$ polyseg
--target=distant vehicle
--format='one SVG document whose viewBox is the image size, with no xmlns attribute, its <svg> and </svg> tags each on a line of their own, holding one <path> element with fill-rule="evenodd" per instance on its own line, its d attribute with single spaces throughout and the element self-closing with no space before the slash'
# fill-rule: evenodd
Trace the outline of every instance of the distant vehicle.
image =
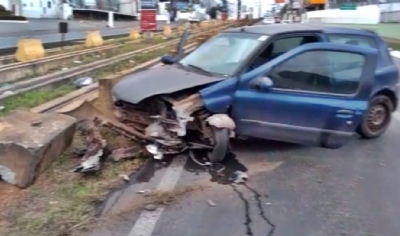
<svg viewBox="0 0 400 236">
<path fill-rule="evenodd" d="M 367 139 L 379 137 L 388 128 L 392 114 L 398 106 L 397 87 L 399 80 L 399 71 L 394 64 L 383 39 L 373 32 L 367 30 L 308 24 L 253 25 L 252 26 L 229 29 L 212 38 L 184 57 L 163 56 L 162 61 L 168 65 L 129 75 L 113 87 L 113 95 L 120 114 L 127 113 L 126 119 L 135 124 L 148 137 L 149 149 L 153 154 L 157 151 L 166 153 L 177 152 L 192 148 L 211 148 L 209 159 L 213 162 L 221 162 L 229 150 L 229 139 L 235 135 L 254 137 L 331 148 L 338 148 L 346 144 L 356 133 Z M 182 55 L 186 35 L 181 42 L 178 55 Z"/>
<path fill-rule="evenodd" d="M 273 13 L 271 12 L 266 12 L 262 21 L 263 24 L 274 24 L 275 22 L 275 18 Z"/>
</svg>

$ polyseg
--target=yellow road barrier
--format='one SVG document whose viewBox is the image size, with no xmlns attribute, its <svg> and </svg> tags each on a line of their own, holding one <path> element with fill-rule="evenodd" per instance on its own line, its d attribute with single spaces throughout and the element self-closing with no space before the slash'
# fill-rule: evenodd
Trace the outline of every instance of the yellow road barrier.
<svg viewBox="0 0 400 236">
<path fill-rule="evenodd" d="M 169 36 L 173 33 L 172 32 L 170 24 L 166 24 L 164 27 L 164 28 L 163 32 L 164 36 Z"/>
<path fill-rule="evenodd" d="M 99 31 L 91 31 L 87 33 L 85 44 L 86 47 L 95 47 L 103 45 L 103 40 L 102 36 L 101 36 Z"/>
<path fill-rule="evenodd" d="M 131 31 L 130 29 L 129 39 L 134 40 L 140 39 L 141 37 L 141 36 L 138 30 L 134 29 L 132 29 Z"/>
<path fill-rule="evenodd" d="M 17 46 L 17 50 L 15 54 L 15 57 L 17 61 L 21 62 L 39 59 L 43 58 L 45 55 L 45 51 L 41 40 L 39 39 L 22 39 L 18 41 Z"/>
</svg>

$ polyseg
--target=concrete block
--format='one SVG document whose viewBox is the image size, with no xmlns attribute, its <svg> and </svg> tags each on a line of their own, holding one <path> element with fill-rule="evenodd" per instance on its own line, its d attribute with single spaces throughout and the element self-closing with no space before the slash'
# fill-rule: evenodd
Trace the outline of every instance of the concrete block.
<svg viewBox="0 0 400 236">
<path fill-rule="evenodd" d="M 138 30 L 134 29 L 132 29 L 131 31 L 130 29 L 129 38 L 129 39 L 134 40 L 140 39 L 141 37 L 141 35 Z"/>
<path fill-rule="evenodd" d="M 24 111 L 18 111 L 8 116 L 0 118 L 0 176 L 2 180 L 21 188 L 25 188 L 31 185 L 39 175 L 69 147 L 72 141 L 75 130 L 76 119 L 72 117 L 60 114 L 41 114 Z"/>
<path fill-rule="evenodd" d="M 170 24 L 165 24 L 163 32 L 164 37 L 165 36 L 169 36 L 173 33 L 172 32 Z"/>
<path fill-rule="evenodd" d="M 43 46 L 42 41 L 39 39 L 22 39 L 18 41 L 17 46 L 17 50 L 15 54 L 15 57 L 17 61 L 22 62 L 33 60 L 42 59 L 45 55 L 45 50 Z"/>
<path fill-rule="evenodd" d="M 95 47 L 103 45 L 103 39 L 99 31 L 91 31 L 87 33 L 86 37 L 85 46 L 88 47 Z"/>
<path fill-rule="evenodd" d="M 143 35 L 145 40 L 152 40 L 154 37 L 154 33 L 150 31 L 145 31 Z"/>
</svg>

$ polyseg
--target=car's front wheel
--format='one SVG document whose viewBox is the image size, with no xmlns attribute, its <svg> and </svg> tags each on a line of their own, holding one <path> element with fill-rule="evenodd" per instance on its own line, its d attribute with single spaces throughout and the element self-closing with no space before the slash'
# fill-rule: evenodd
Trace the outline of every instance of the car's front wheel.
<svg viewBox="0 0 400 236">
<path fill-rule="evenodd" d="M 212 163 L 217 163 L 222 162 L 229 152 L 230 148 L 230 130 L 226 128 L 220 128 L 212 127 L 212 131 L 214 136 L 215 144 L 213 150 L 209 153 L 208 157 Z"/>
<path fill-rule="evenodd" d="M 389 126 L 391 119 L 391 113 L 393 112 L 394 106 L 391 100 L 387 96 L 383 95 L 376 96 L 370 101 L 369 108 L 362 122 L 358 128 L 357 133 L 363 138 L 369 139 L 376 138 L 383 134 Z"/>
</svg>

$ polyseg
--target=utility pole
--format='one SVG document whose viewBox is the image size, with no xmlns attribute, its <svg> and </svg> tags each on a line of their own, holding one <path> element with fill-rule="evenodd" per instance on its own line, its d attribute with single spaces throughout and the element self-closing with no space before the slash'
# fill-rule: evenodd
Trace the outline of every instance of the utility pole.
<svg viewBox="0 0 400 236">
<path fill-rule="evenodd" d="M 241 14 L 241 8 L 242 4 L 241 0 L 238 0 L 237 13 L 237 20 L 240 20 L 241 16 L 240 18 Z"/>
<path fill-rule="evenodd" d="M 175 7 L 175 0 L 170 0 L 170 21 L 174 21 L 175 17 L 176 17 L 175 14 L 176 14 Z"/>
</svg>

